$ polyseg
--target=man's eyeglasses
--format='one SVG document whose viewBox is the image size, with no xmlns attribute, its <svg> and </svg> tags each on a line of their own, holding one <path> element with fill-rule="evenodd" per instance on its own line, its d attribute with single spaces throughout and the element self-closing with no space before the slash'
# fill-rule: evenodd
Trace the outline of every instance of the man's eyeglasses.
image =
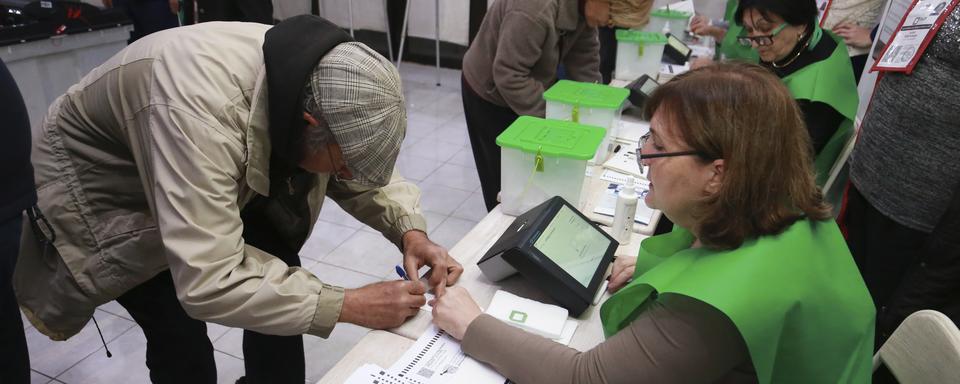
<svg viewBox="0 0 960 384">
<path fill-rule="evenodd" d="M 752 47 L 752 43 L 756 43 L 758 47 L 759 46 L 768 46 L 773 44 L 773 38 L 783 30 L 787 25 L 787 23 L 782 23 L 772 31 L 769 35 L 755 36 L 737 36 L 737 42 L 741 45 L 747 47 Z"/>
<path fill-rule="evenodd" d="M 642 170 L 643 169 L 642 160 L 648 159 L 668 157 L 685 156 L 693 155 L 707 158 L 707 156 L 700 152 L 695 150 L 687 151 L 671 152 L 647 154 L 643 154 L 641 150 L 653 134 L 649 132 L 640 137 L 637 148 L 635 151 L 638 164 Z"/>
<path fill-rule="evenodd" d="M 335 167 L 335 171 L 333 173 L 334 179 L 338 182 L 342 180 L 353 180 L 354 176 L 347 166 L 342 156 L 342 153 L 338 152 L 340 156 L 334 156 L 332 146 L 337 145 L 330 143 L 328 145 L 327 152 L 329 156 L 331 164 Z M 339 159 L 339 161 L 336 160 L 335 157 Z"/>
</svg>

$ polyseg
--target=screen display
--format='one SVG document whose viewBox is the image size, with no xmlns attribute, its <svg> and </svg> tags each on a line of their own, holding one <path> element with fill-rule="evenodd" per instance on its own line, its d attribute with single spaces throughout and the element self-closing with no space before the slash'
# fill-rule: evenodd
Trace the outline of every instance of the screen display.
<svg viewBox="0 0 960 384">
<path fill-rule="evenodd" d="M 534 243 L 534 247 L 555 263 L 584 287 L 588 287 L 610 244 L 610 240 L 570 208 L 564 204 Z"/>
<path fill-rule="evenodd" d="M 668 38 L 668 43 L 676 50 L 682 55 L 687 56 L 691 50 L 688 46 L 674 36 L 670 35 Z"/>
<path fill-rule="evenodd" d="M 658 83 L 650 78 L 641 85 L 641 92 L 648 96 L 652 94 L 654 90 L 658 87 Z"/>
</svg>

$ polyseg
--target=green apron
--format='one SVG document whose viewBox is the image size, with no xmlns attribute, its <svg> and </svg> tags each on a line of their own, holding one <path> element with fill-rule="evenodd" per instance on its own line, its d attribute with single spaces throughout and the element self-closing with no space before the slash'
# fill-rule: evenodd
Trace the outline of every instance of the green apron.
<svg viewBox="0 0 960 384">
<path fill-rule="evenodd" d="M 820 152 L 816 155 L 814 163 L 818 185 L 822 187 L 829 177 L 830 171 L 843 149 L 847 141 L 853 133 L 853 123 L 856 117 L 859 104 L 858 92 L 850 60 L 844 42 L 830 31 L 823 30 L 824 34 L 837 42 L 837 46 L 828 58 L 811 64 L 787 76 L 782 79 L 795 99 L 808 100 L 815 102 L 821 102 L 829 105 L 845 117 L 835 133 Z"/>
<path fill-rule="evenodd" d="M 757 52 L 750 47 L 746 47 L 739 44 L 736 39 L 742 32 L 743 28 L 741 24 L 737 23 L 734 19 L 735 14 L 738 4 L 738 0 L 728 0 L 724 20 L 728 22 L 728 29 L 717 48 L 717 52 L 723 58 L 727 60 L 736 60 L 754 63 L 759 63 L 759 56 Z"/>
<path fill-rule="evenodd" d="M 670 233 L 649 238 L 642 242 L 633 281 L 606 301 L 601 308 L 601 318 L 606 337 L 613 335 L 636 318 L 651 293 L 687 295 L 715 307 L 733 321 L 746 343 L 760 383 L 869 383 L 871 379 L 875 310 L 871 299 L 836 224 L 832 221 L 799 220 L 780 234 L 747 240 L 738 249 L 727 251 L 688 248 L 694 239 L 690 232 L 677 227 Z"/>
</svg>

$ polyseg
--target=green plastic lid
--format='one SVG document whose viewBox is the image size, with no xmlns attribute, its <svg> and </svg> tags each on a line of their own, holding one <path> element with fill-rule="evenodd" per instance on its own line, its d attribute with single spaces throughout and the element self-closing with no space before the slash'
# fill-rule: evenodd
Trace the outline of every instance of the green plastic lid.
<svg viewBox="0 0 960 384">
<path fill-rule="evenodd" d="M 651 17 L 656 17 L 672 19 L 684 19 L 689 18 L 694 15 L 690 12 L 674 10 L 658 9 L 651 12 Z"/>
<path fill-rule="evenodd" d="M 615 31 L 616 40 L 636 43 L 649 44 L 666 44 L 667 40 L 666 36 L 662 33 L 649 32 L 645 32 L 634 30 L 619 29 Z"/>
<path fill-rule="evenodd" d="M 539 152 L 546 156 L 561 157 L 583 160 L 592 159 L 606 132 L 603 128 L 566 121 L 545 119 L 529 116 L 521 116 L 496 138 L 496 144 L 505 148 L 514 148 L 529 153 L 535 153 Z"/>
<path fill-rule="evenodd" d="M 625 88 L 616 87 L 600 84 L 578 82 L 567 80 L 560 80 L 543 93 L 544 100 L 586 107 L 608 109 L 619 109 L 623 104 L 629 95 L 629 90 Z"/>
</svg>

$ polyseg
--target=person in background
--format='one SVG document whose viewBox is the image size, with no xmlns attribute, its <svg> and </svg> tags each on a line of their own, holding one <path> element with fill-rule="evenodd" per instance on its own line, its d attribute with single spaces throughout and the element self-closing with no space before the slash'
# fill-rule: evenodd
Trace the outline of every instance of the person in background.
<svg viewBox="0 0 960 384">
<path fill-rule="evenodd" d="M 19 252 L 23 217 L 25 211 L 36 203 L 36 193 L 34 187 L 33 169 L 30 161 L 31 131 L 29 118 L 24 102 L 14 79 L 4 63 L 0 60 L 0 111 L 4 117 L 2 141 L 0 145 L 0 176 L 5 183 L 0 192 L 0 346 L 0 376 L 4 383 L 30 383 L 30 366 L 28 350 L 19 308 L 14 292 L 12 280 Z"/>
<path fill-rule="evenodd" d="M 178 14 L 179 6 L 179 0 L 101 0 L 105 8 L 117 8 L 121 9 L 126 13 L 133 23 L 133 30 L 128 41 L 128 44 L 154 32 L 179 26 Z"/>
<path fill-rule="evenodd" d="M 874 311 L 870 296 L 814 179 L 808 137 L 798 108 L 787 88 L 767 70 L 754 64 L 725 63 L 686 72 L 657 88 L 644 108 L 651 117 L 651 134 L 641 140 L 638 159 L 649 166 L 650 191 L 644 199 L 649 207 L 659 209 L 678 226 L 673 232 L 644 239 L 638 257 L 617 257 L 608 288 L 615 293 L 599 308 L 606 340 L 587 352 L 581 352 L 516 328 L 483 313 L 464 288 L 455 286 L 433 301 L 433 322 L 459 340 L 465 353 L 489 365 L 516 383 L 774 383 L 868 383 L 872 369 Z"/>
<path fill-rule="evenodd" d="M 636 20 L 644 18 L 650 7 L 649 1 L 621 0 L 499 0 L 491 5 L 475 38 L 463 58 L 462 85 L 462 97 L 468 133 L 481 184 L 484 202 L 489 211 L 497 205 L 497 195 L 500 190 L 500 149 L 494 141 L 519 115 L 545 116 L 545 102 L 542 97 L 543 92 L 557 81 L 558 68 L 562 63 L 570 80 L 588 82 L 599 82 L 599 46 L 596 27 L 629 23 L 616 20 Z"/>
<path fill-rule="evenodd" d="M 41 230 L 26 230 L 13 283 L 23 311 L 38 330 L 57 341 L 79 333 L 99 305 L 116 299 L 144 331 L 147 340 L 146 359 L 154 383 L 217 383 L 214 355 L 204 321 L 244 329 L 245 383 L 305 383 L 302 333 L 326 338 L 340 321 L 378 329 L 397 327 L 425 303 L 425 289 L 416 272 L 423 266 L 432 266 L 430 281 L 439 294 L 458 278 L 463 268 L 426 235 L 426 223 L 419 209 L 419 189 L 401 178 L 394 167 L 406 129 L 406 114 L 400 77 L 392 63 L 321 17 L 306 15 L 286 19 L 275 27 L 256 23 L 205 23 L 158 32 L 135 42 L 85 76 L 51 105 L 33 150 L 38 205 L 48 224 Z M 402 250 L 404 268 L 413 281 L 386 281 L 351 289 L 326 284 L 300 265 L 299 252 L 325 204 L 335 204 L 378 231 Z"/>
<path fill-rule="evenodd" d="M 942 312 L 960 325 L 960 182 L 960 163 L 956 160 L 960 149 L 960 110 L 956 107 L 960 96 L 960 54 L 956 43 L 960 38 L 960 10 L 954 9 L 920 57 L 912 74 L 889 72 L 880 77 L 849 162 L 850 179 L 841 218 L 849 246 L 877 307 L 876 335 L 878 348 L 908 315 L 918 310 L 933 309 Z"/>
<path fill-rule="evenodd" d="M 738 60 L 753 63 L 757 63 L 759 59 L 757 52 L 749 47 L 738 44 L 737 37 L 741 34 L 743 27 L 734 17 L 738 4 L 738 0 L 727 0 L 724 16 L 722 20 L 713 21 L 701 15 L 697 15 L 692 18 L 690 28 L 692 32 L 698 35 L 712 37 L 716 43 L 716 55 L 721 60 Z"/>
<path fill-rule="evenodd" d="M 615 68 L 617 43 L 615 35 L 617 29 L 639 29 L 645 26 L 649 21 L 649 15 L 653 4 L 653 0 L 629 0 L 625 1 L 611 1 L 611 14 L 620 15 L 616 17 L 611 17 L 607 25 L 597 26 L 598 33 L 600 62 L 599 67 L 603 84 L 609 84 L 612 79 L 612 75 Z M 640 10 L 639 12 L 631 13 L 627 13 L 621 12 L 619 8 L 627 6 Z"/>
<path fill-rule="evenodd" d="M 864 68 L 872 41 L 870 34 L 871 29 L 878 24 L 885 2 L 884 0 L 832 0 L 824 19 L 820 22 L 824 29 L 830 30 L 843 39 L 846 45 L 853 69 L 856 83 L 858 83 Z"/>
<path fill-rule="evenodd" d="M 844 42 L 830 32 L 820 28 L 817 22 L 818 12 L 815 0 L 741 0 L 734 16 L 736 21 L 744 26 L 743 34 L 736 37 L 742 46 L 750 46 L 758 52 L 761 64 L 781 78 L 800 106 L 812 144 L 818 185 L 823 185 L 832 167 L 853 131 L 853 124 L 857 111 L 859 98 L 851 64 Z"/>
<path fill-rule="evenodd" d="M 255 22 L 265 24 L 273 24 L 273 0 L 183 0 L 185 24 L 193 24 L 197 22 L 220 21 L 236 21 Z M 196 7 L 196 14 L 193 13 Z"/>
</svg>

